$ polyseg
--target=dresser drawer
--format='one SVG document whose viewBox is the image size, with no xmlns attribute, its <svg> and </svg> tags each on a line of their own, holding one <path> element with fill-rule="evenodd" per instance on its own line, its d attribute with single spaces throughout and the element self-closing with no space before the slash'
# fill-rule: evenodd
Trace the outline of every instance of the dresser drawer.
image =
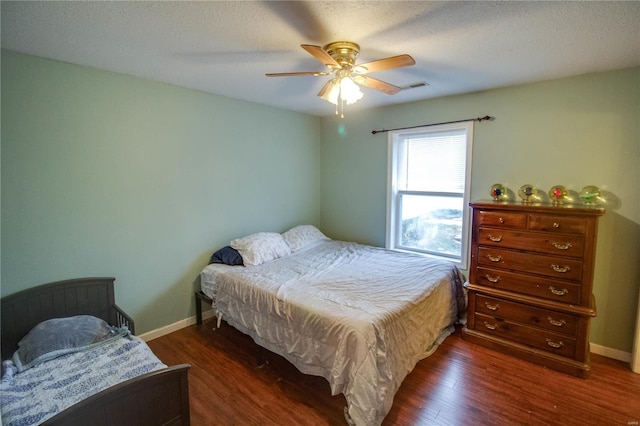
<svg viewBox="0 0 640 426">
<path fill-rule="evenodd" d="M 478 313 L 474 313 L 476 330 L 489 334 L 499 336 L 526 345 L 567 357 L 574 357 L 576 349 L 576 339 L 536 327 L 533 327 L 507 320 L 503 320 Z"/>
<path fill-rule="evenodd" d="M 586 218 L 557 216 L 552 215 L 530 214 L 528 229 L 541 231 L 561 233 L 584 235 L 587 227 L 587 222 Z"/>
<path fill-rule="evenodd" d="M 578 319 L 574 316 L 545 309 L 530 306 L 497 298 L 476 294 L 476 312 L 493 317 L 497 319 L 510 320 L 550 330 L 557 333 L 561 333 L 572 337 L 576 336 L 578 324 Z"/>
<path fill-rule="evenodd" d="M 526 229 L 527 223 L 527 215 L 524 213 L 488 211 L 482 210 L 476 212 L 477 222 L 478 226 L 487 225 L 508 228 Z"/>
<path fill-rule="evenodd" d="M 491 247 L 478 247 L 477 261 L 479 265 L 520 271 L 547 276 L 580 282 L 582 274 L 582 263 L 580 260 L 528 253 L 507 250 Z"/>
<path fill-rule="evenodd" d="M 582 257 L 584 249 L 584 240 L 582 236 L 568 235 L 556 235 L 547 233 L 522 231 L 494 228 L 483 227 L 479 229 L 478 239 L 478 243 L 482 245 L 487 245 L 553 254 L 570 256 L 575 257 Z"/>
<path fill-rule="evenodd" d="M 582 286 L 578 284 L 517 273 L 502 270 L 483 267 L 478 267 L 476 270 L 475 283 L 479 285 L 500 289 L 543 298 L 549 300 L 579 305 L 581 300 L 581 292 Z"/>
</svg>

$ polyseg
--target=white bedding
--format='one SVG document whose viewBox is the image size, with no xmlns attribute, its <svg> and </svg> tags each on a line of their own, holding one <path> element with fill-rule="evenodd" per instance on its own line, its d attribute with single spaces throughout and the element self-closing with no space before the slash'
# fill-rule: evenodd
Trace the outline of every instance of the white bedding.
<svg viewBox="0 0 640 426">
<path fill-rule="evenodd" d="M 453 329 L 453 325 L 465 309 L 461 275 L 452 263 L 348 242 L 322 240 L 290 255 L 256 266 L 209 265 L 201 273 L 201 290 L 214 301 L 213 306 L 217 315 L 242 332 L 251 336 L 256 343 L 286 358 L 304 373 L 322 376 L 329 381 L 333 395 L 343 393 L 347 399 L 348 417 L 357 425 L 379 425 L 391 408 L 394 396 L 403 380 L 419 360 L 431 354 Z"/>
</svg>

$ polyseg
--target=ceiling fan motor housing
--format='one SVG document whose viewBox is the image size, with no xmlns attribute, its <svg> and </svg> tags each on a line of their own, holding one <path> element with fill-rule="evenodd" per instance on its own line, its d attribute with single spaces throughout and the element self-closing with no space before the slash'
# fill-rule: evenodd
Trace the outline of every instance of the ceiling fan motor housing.
<svg viewBox="0 0 640 426">
<path fill-rule="evenodd" d="M 323 48 L 343 69 L 345 68 L 349 69 L 353 67 L 357 58 L 359 55 L 360 46 L 356 43 L 345 41 L 339 41 L 327 44 Z"/>
</svg>

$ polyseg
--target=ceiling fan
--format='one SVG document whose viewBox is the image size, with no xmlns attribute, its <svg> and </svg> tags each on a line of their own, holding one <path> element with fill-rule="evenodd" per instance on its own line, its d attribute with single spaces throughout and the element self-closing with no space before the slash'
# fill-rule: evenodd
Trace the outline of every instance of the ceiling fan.
<svg viewBox="0 0 640 426">
<path fill-rule="evenodd" d="M 310 76 L 322 76 L 335 74 L 335 77 L 326 83 L 319 92 L 318 96 L 336 105 L 336 116 L 338 112 L 338 104 L 343 109 L 343 103 L 352 104 L 363 96 L 357 85 L 365 86 L 382 92 L 391 95 L 395 94 L 402 90 L 426 85 L 426 83 L 418 83 L 403 87 L 398 86 L 370 77 L 368 73 L 414 65 L 415 61 L 410 55 L 404 54 L 360 64 L 355 63 L 360 51 L 359 45 L 353 42 L 345 41 L 340 41 L 327 44 L 323 47 L 312 45 L 304 44 L 300 46 L 331 70 L 327 71 L 319 71 L 276 73 L 266 73 L 267 77 Z"/>
</svg>

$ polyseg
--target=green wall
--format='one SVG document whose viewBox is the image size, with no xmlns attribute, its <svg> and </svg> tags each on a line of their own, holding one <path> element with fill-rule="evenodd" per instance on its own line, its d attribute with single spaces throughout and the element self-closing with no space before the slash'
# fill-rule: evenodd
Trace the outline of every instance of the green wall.
<svg viewBox="0 0 640 426">
<path fill-rule="evenodd" d="M 117 303 L 135 318 L 138 334 L 179 321 L 194 314 L 193 290 L 199 287 L 199 273 L 212 252 L 232 239 L 255 231 L 283 231 L 299 223 L 318 223 L 320 208 L 320 177 L 321 123 L 319 118 L 123 75 L 2 51 L 1 242 L 1 292 L 3 296 L 48 281 L 85 276 L 115 276 Z"/>
<path fill-rule="evenodd" d="M 533 184 L 546 193 L 551 186 L 561 184 L 574 191 L 591 184 L 599 186 L 607 199 L 607 212 L 600 221 L 594 287 L 598 316 L 592 322 L 590 339 L 593 343 L 631 353 L 634 333 L 640 278 L 640 68 L 582 76 L 355 112 L 347 110 L 345 119 L 323 118 L 322 179 L 322 221 L 324 231 L 336 238 L 359 241 L 384 246 L 385 240 L 387 149 L 387 133 L 371 134 L 374 129 L 402 127 L 492 115 L 496 121 L 475 123 L 471 199 L 489 199 L 489 189 L 493 183 L 502 183 L 515 193 L 522 184 Z"/>
<path fill-rule="evenodd" d="M 371 135 L 373 129 L 400 127 L 489 115 L 496 121 L 475 123 L 472 199 L 487 199 L 490 185 L 500 181 L 513 191 L 528 182 L 543 190 L 560 183 L 575 191 L 590 183 L 602 187 L 607 198 L 607 212 L 600 222 L 594 289 L 599 315 L 592 323 L 591 342 L 630 353 L 632 345 L 640 279 L 640 68 L 596 74 L 355 112 L 347 109 L 345 119 L 318 118 L 123 75 L 2 51 L 1 242 L 1 295 L 9 294 L 44 282 L 80 276 L 116 276 L 118 303 L 135 317 L 140 334 L 194 315 L 192 292 L 199 287 L 198 275 L 212 251 L 238 236 L 265 230 L 282 231 L 298 223 L 318 223 L 329 236 L 383 246 L 385 231 L 387 134 Z"/>
</svg>

